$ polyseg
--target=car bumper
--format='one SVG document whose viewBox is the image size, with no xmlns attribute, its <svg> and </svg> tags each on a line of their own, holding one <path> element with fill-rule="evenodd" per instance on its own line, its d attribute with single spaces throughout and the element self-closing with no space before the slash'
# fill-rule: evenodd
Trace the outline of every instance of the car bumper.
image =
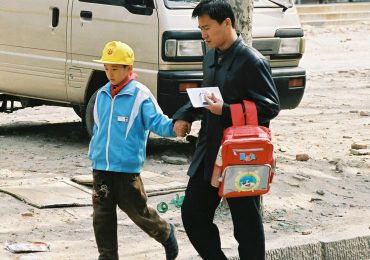
<svg viewBox="0 0 370 260">
<path fill-rule="evenodd" d="M 158 80 L 157 99 L 160 106 L 165 114 L 171 117 L 177 110 L 189 100 L 186 91 L 179 91 L 179 87 L 180 83 L 196 83 L 201 85 L 203 75 L 201 71 L 159 71 L 158 76 Z M 299 67 L 292 68 L 272 68 L 272 75 L 278 91 L 281 105 L 281 109 L 292 109 L 298 106 L 303 96 L 305 88 L 306 78 L 306 73 L 304 69 Z M 302 83 L 301 86 L 291 86 L 292 80 L 298 80 Z"/>
</svg>

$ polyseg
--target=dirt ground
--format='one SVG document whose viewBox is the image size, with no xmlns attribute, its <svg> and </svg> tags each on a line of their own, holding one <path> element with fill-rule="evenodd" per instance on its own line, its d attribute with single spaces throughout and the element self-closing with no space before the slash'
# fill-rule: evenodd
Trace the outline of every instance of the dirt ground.
<svg viewBox="0 0 370 260">
<path fill-rule="evenodd" d="M 320 240 L 331 240 L 370 234 L 370 84 L 370 22 L 357 24 L 316 27 L 305 26 L 306 50 L 301 65 L 307 69 L 307 86 L 305 95 L 299 107 L 293 110 L 284 110 L 271 124 L 278 163 L 278 168 L 270 193 L 264 196 L 265 231 L 268 249 Z M 81 134 L 80 120 L 70 108 L 44 107 L 20 110 L 12 114 L 0 114 L 0 187 L 19 180 L 40 180 L 53 181 L 91 172 L 87 157 L 88 139 Z M 40 241 L 50 244 L 51 252 L 15 255 L 0 248 L 0 259 L 96 259 L 97 254 L 92 227 L 91 207 L 82 207 L 47 209 L 39 209 L 26 204 L 4 193 L 0 193 L 0 244 L 31 241 Z M 164 259 L 163 249 L 139 230 L 124 214 L 119 213 L 120 256 L 124 259 Z M 184 174 L 188 165 L 175 165 L 163 163 L 161 155 L 182 155 L 191 158 L 192 145 L 181 140 L 150 138 L 148 156 L 144 169 L 150 171 L 169 175 Z M 235 254 L 236 243 L 232 236 L 232 225 L 228 209 L 218 209 L 215 222 L 219 225 L 224 251 L 229 255 Z M 182 227 L 179 209 L 174 208 L 161 215 L 177 225 L 177 235 L 181 249 L 179 259 L 199 259 L 189 243 Z M 170 201 L 176 194 L 149 197 L 149 204 L 155 207 L 159 201 Z M 307 154 L 309 158 L 306 162 L 296 160 L 296 154 Z M 353 144 L 362 145 L 364 149 L 360 150 Z"/>
</svg>

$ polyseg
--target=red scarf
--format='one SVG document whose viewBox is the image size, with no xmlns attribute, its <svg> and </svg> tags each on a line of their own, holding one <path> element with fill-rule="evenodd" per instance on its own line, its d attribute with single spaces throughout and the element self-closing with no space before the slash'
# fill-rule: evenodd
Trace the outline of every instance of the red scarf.
<svg viewBox="0 0 370 260">
<path fill-rule="evenodd" d="M 111 84 L 110 87 L 112 97 L 113 97 L 119 93 L 131 80 L 136 79 L 137 79 L 138 75 L 135 73 L 133 72 L 132 71 L 127 79 L 127 80 L 122 81 L 119 85 L 115 85 Z"/>
</svg>

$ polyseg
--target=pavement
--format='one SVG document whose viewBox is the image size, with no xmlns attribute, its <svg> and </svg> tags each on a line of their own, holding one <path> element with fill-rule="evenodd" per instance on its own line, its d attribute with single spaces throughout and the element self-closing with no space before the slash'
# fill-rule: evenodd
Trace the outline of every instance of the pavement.
<svg viewBox="0 0 370 260">
<path fill-rule="evenodd" d="M 275 237 L 266 234 L 266 260 L 286 260 L 290 259 L 298 260 L 302 259 L 323 260 L 365 260 L 370 259 L 370 230 L 362 230 L 350 229 L 345 232 L 334 234 L 322 235 L 318 238 L 307 237 L 298 241 L 293 241 L 289 237 L 276 239 Z M 166 202 L 171 212 L 161 214 L 162 217 L 179 221 L 180 217 L 180 209 L 176 208 L 176 200 L 185 194 L 181 191 L 185 190 L 188 179 L 187 175 L 185 174 L 186 170 L 181 171 L 171 172 L 169 177 L 163 174 L 147 171 L 142 171 L 142 178 L 151 203 L 153 207 L 161 202 Z M 226 244 L 223 248 L 229 259 L 239 259 L 237 251 L 237 244 L 232 238 L 232 229 L 228 229 L 221 233 L 221 237 L 225 235 L 228 241 L 222 241 Z M 180 243 L 180 254 L 179 259 L 200 259 L 189 242 L 182 239 Z M 226 221 L 229 228 L 231 223 L 230 216 L 226 215 L 227 219 L 218 220 L 222 226 Z M 181 224 L 177 223 L 177 233 L 181 232 L 183 238 L 184 232 Z M 133 255 L 133 258 L 139 259 L 143 256 L 139 255 Z M 160 247 L 159 253 L 162 251 Z M 149 243 L 153 241 L 146 241 Z"/>
<path fill-rule="evenodd" d="M 266 232 L 266 260 L 286 260 L 290 259 L 299 260 L 311 259 L 316 260 L 363 260 L 370 259 L 370 229 L 359 229 L 354 223 L 353 228 L 348 226 L 345 232 L 337 233 L 319 234 L 319 236 L 300 236 L 298 240 L 294 234 L 291 235 L 287 234 L 282 235 L 270 231 Z M 157 173 L 146 170 L 142 172 L 142 177 L 148 196 L 148 204 L 152 207 L 156 208 L 159 204 L 165 202 L 168 207 L 168 211 L 160 213 L 162 217 L 175 224 L 176 228 L 176 233 L 179 243 L 180 251 L 178 259 L 201 259 L 190 243 L 187 238 L 181 222 L 181 213 L 180 208 L 176 204 L 184 193 L 188 179 L 187 175 L 185 174 L 186 170 L 174 171 L 166 173 Z M 122 259 L 162 259 L 164 254 L 162 246 L 138 229 L 127 217 L 122 214 L 118 219 L 119 229 L 128 231 L 130 239 L 124 238 L 124 242 L 120 241 L 120 254 Z M 227 209 L 220 207 L 217 211 L 215 221 L 220 230 L 223 250 L 229 259 L 239 259 L 237 249 L 237 243 L 233 237 L 231 217 Z M 0 251 L 0 259 L 78 259 L 73 257 L 64 258 L 57 255 L 52 255 L 56 252 L 62 253 L 65 248 L 72 250 L 77 246 L 71 241 L 67 241 L 68 247 L 54 243 L 52 247 L 53 254 L 43 253 L 16 255 Z M 90 175 L 83 175 L 84 183 L 88 184 L 91 179 Z M 264 197 L 266 201 L 276 199 L 272 195 L 268 194 Z M 94 245 L 93 239 L 90 239 L 89 243 L 86 247 Z M 81 210 L 92 210 L 88 207 L 81 207 Z M 70 214 L 76 215 L 74 211 Z M 91 259 L 90 256 L 85 259 Z"/>
<path fill-rule="evenodd" d="M 276 239 L 267 235 L 266 238 L 266 260 L 286 260 L 290 259 L 298 260 L 302 259 L 323 260 L 365 260 L 370 259 L 370 230 L 362 230 L 350 229 L 345 232 L 334 234 L 323 235 L 319 238 L 314 238 L 308 237 L 299 241 L 293 241 L 287 237 L 284 239 Z M 184 174 L 175 174 L 176 178 L 167 177 L 157 173 L 144 171 L 142 175 L 143 181 L 149 196 L 154 196 L 158 193 L 166 194 L 167 191 L 171 195 L 172 192 L 182 195 L 184 194 L 179 191 L 185 188 L 188 177 Z M 239 259 L 237 251 L 237 244 L 228 242 L 226 247 L 223 248 L 229 259 Z M 181 259 L 197 259 L 197 254 L 194 255 L 190 242 L 181 243 L 180 250 L 187 252 L 192 252 L 193 255 L 181 256 Z M 174 213 L 179 217 L 181 210 L 173 210 L 172 213 Z M 231 231 L 229 228 L 227 238 L 231 236 Z M 172 203 L 175 198 L 173 193 Z M 184 232 L 181 227 L 179 232 Z M 137 259 L 141 258 L 138 254 Z M 166 217 L 165 213 L 161 215 Z M 171 218 L 175 218 L 172 214 Z M 229 218 L 227 222 L 231 222 Z M 221 237 L 224 235 L 221 232 Z M 270 195 L 264 195 L 267 197 Z"/>
</svg>

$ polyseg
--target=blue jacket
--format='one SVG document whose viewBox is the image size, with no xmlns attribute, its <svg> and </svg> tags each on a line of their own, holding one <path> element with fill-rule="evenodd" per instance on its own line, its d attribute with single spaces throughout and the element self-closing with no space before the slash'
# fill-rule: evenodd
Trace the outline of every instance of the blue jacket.
<svg viewBox="0 0 370 260">
<path fill-rule="evenodd" d="M 163 114 L 155 99 L 147 87 L 135 80 L 132 80 L 112 99 L 109 82 L 103 88 L 99 90 L 96 99 L 94 109 L 94 119 L 93 136 L 90 142 L 89 151 L 89 158 L 92 162 L 93 169 L 117 172 L 136 173 L 140 172 L 146 157 L 146 146 L 149 130 L 161 136 L 174 137 L 173 125 L 172 120 Z"/>
</svg>

